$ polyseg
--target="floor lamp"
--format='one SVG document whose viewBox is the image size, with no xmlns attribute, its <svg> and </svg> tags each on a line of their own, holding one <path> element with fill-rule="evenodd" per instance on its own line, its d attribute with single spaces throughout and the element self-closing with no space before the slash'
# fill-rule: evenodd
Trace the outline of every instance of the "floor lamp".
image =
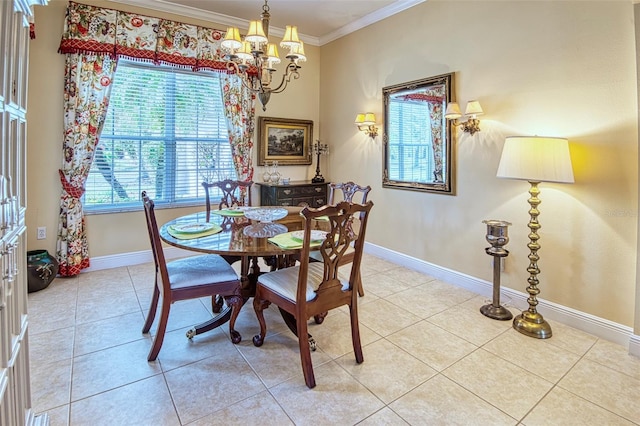
<svg viewBox="0 0 640 426">
<path fill-rule="evenodd" d="M 536 298 L 540 291 L 538 287 L 539 282 L 537 276 L 540 271 L 537 264 L 539 257 L 538 252 L 540 248 L 538 231 L 541 227 L 538 221 L 539 212 L 538 207 L 540 203 L 538 184 L 542 182 L 573 183 L 574 179 L 567 140 L 561 138 L 535 137 L 507 137 L 505 142 L 496 177 L 525 180 L 532 186 L 529 191 L 530 219 L 528 226 L 530 230 L 528 247 L 530 251 L 529 257 L 530 263 L 527 269 L 529 274 L 527 291 L 529 295 L 528 300 L 529 308 L 513 319 L 513 327 L 518 331 L 528 336 L 543 339 L 551 337 L 552 333 L 550 326 L 536 310 L 538 302 Z"/>
</svg>

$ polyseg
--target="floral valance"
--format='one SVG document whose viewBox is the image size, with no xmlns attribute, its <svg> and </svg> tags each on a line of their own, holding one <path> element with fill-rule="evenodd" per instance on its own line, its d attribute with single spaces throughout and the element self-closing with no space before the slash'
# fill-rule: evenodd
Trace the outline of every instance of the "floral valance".
<svg viewBox="0 0 640 426">
<path fill-rule="evenodd" d="M 158 18 L 71 2 L 67 10 L 63 34 L 58 53 L 108 54 L 113 57 L 123 57 L 156 63 L 164 63 L 196 70 L 205 69 L 228 72 L 220 43 L 224 36 L 224 31 Z"/>
</svg>

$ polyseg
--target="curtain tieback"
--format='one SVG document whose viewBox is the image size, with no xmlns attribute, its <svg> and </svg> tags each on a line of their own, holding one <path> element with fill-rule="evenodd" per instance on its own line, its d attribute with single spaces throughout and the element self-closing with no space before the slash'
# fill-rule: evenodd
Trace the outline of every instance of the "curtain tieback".
<svg viewBox="0 0 640 426">
<path fill-rule="evenodd" d="M 68 181 L 65 176 L 63 171 L 59 169 L 60 180 L 63 188 L 67 194 L 74 198 L 78 199 L 81 198 L 85 191 L 84 188 L 78 188 L 72 185 Z"/>
</svg>

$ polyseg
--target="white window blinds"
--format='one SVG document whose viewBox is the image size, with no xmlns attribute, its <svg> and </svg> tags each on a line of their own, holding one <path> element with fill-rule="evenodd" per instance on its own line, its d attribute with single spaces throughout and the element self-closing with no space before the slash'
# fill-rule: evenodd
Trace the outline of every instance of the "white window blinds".
<svg viewBox="0 0 640 426">
<path fill-rule="evenodd" d="M 208 180 L 236 179 L 228 136 L 227 123 L 224 114 L 220 80 L 217 73 L 198 73 L 120 60 L 114 79 L 107 116 L 87 182 L 84 203 L 86 212 L 120 211 L 141 208 L 140 194 L 144 189 L 159 207 L 201 204 L 205 201 L 201 181 Z"/>
</svg>

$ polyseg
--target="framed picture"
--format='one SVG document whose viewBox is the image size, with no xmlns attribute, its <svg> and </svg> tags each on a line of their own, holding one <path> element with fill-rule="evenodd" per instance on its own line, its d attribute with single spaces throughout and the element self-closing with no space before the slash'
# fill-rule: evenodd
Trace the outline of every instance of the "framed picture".
<svg viewBox="0 0 640 426">
<path fill-rule="evenodd" d="M 311 141 L 313 134 L 313 121 L 309 120 L 303 120 L 267 117 L 259 117 L 258 136 L 258 165 L 265 165 L 265 162 L 278 161 L 278 165 L 308 165 L 312 164 Z"/>
</svg>

